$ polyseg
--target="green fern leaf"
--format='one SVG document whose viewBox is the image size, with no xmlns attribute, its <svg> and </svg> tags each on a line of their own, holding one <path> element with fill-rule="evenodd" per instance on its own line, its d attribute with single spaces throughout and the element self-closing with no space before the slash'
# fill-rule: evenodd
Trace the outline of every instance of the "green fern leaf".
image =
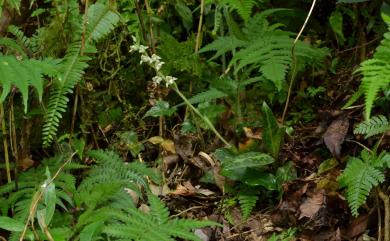
<svg viewBox="0 0 390 241">
<path fill-rule="evenodd" d="M 379 170 L 373 167 L 370 163 L 364 162 L 360 159 L 356 158 L 351 158 L 349 161 L 347 166 L 342 175 L 338 179 L 340 183 L 341 187 L 347 187 L 347 199 L 352 213 L 354 217 L 358 216 L 358 209 L 366 200 L 372 188 L 383 182 L 385 178 L 384 174 Z"/>
<path fill-rule="evenodd" d="M 226 5 L 231 9 L 237 11 L 237 12 L 244 21 L 246 21 L 250 18 L 252 11 L 253 7 L 256 5 L 256 1 L 254 0 L 223 0 L 219 3 L 222 5 Z"/>
<path fill-rule="evenodd" d="M 245 42 L 234 37 L 230 37 L 227 36 L 223 37 L 218 37 L 216 40 L 200 49 L 198 53 L 202 53 L 212 51 L 217 51 L 215 55 L 210 58 L 209 61 L 213 60 L 228 52 L 233 50 L 239 47 L 243 47 L 245 44 Z"/>
<path fill-rule="evenodd" d="M 239 192 L 238 197 L 238 199 L 242 212 L 243 219 L 246 220 L 249 216 L 254 208 L 259 197 L 258 194 L 255 189 L 246 187 L 245 187 Z"/>
<path fill-rule="evenodd" d="M 59 61 L 46 59 L 41 61 L 32 59 L 23 59 L 19 61 L 13 56 L 0 56 L 0 76 L 3 76 L 0 80 L 0 85 L 2 88 L 2 92 L 0 98 L 0 102 L 3 102 L 8 95 L 11 90 L 12 85 L 13 86 L 17 87 L 21 94 L 22 94 L 24 106 L 24 111 L 27 112 L 29 93 L 28 89 L 30 85 L 34 87 L 38 94 L 39 100 L 43 99 L 42 98 L 43 90 L 43 84 L 44 82 L 43 75 L 52 76 L 56 73 L 56 65 Z"/>
<path fill-rule="evenodd" d="M 372 118 L 361 123 L 354 129 L 354 134 L 361 134 L 365 135 L 365 139 L 375 135 L 379 134 L 384 133 L 389 130 L 390 130 L 390 125 L 386 117 L 382 115 L 377 116 L 373 117 Z"/>
<path fill-rule="evenodd" d="M 88 28 L 90 37 L 89 38 L 89 43 L 91 39 L 92 40 L 97 41 L 101 39 L 114 29 L 118 22 L 120 18 L 118 14 L 114 12 L 106 5 L 99 3 L 95 3 L 89 8 L 88 13 L 88 21 L 89 23 Z"/>
<path fill-rule="evenodd" d="M 81 78 L 84 73 L 84 69 L 88 66 L 86 62 L 91 58 L 84 56 L 80 56 L 81 47 L 81 43 L 77 42 L 70 47 L 69 48 L 67 56 L 64 59 L 59 70 L 60 72 L 59 78 L 55 82 L 51 92 L 47 109 L 47 112 L 45 116 L 45 122 L 43 126 L 42 133 L 43 137 L 43 145 L 48 146 L 53 140 L 56 134 L 62 114 L 66 111 L 69 100 L 66 95 L 73 92 L 74 86 L 79 82 Z"/>
</svg>

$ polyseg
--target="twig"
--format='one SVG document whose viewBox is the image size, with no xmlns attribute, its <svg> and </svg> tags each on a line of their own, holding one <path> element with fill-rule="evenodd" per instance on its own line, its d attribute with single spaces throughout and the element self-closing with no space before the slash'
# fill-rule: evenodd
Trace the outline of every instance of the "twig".
<svg viewBox="0 0 390 241">
<path fill-rule="evenodd" d="M 385 214 L 384 219 L 384 241 L 390 241 L 390 197 L 380 190 L 379 190 L 378 194 L 382 201 L 383 201 L 384 205 Z"/>
<path fill-rule="evenodd" d="M 283 125 L 287 112 L 290 99 L 292 90 L 292 86 L 295 78 L 296 73 L 297 61 L 295 53 L 295 48 L 298 41 L 303 31 L 306 26 L 309 19 L 311 15 L 313 10 L 316 3 L 316 0 L 313 0 L 311 7 L 303 25 L 295 39 L 291 50 L 292 58 L 292 69 L 289 86 L 288 93 L 284 109 L 281 121 Z"/>
</svg>

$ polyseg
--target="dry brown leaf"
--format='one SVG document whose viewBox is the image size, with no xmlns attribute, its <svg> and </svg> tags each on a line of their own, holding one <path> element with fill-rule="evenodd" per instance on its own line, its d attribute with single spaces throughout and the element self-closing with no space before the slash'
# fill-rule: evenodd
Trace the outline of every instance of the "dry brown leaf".
<svg viewBox="0 0 390 241">
<path fill-rule="evenodd" d="M 34 161 L 31 159 L 27 157 L 23 159 L 18 161 L 17 165 L 19 166 L 17 167 L 24 171 L 28 169 L 34 165 Z"/>
<path fill-rule="evenodd" d="M 340 158 L 341 146 L 348 131 L 349 126 L 349 122 L 347 118 L 342 118 L 344 119 L 338 119 L 332 122 L 330 126 L 327 129 L 323 137 L 325 143 L 330 152 L 338 159 Z"/>
<path fill-rule="evenodd" d="M 299 219 L 301 219 L 304 217 L 312 218 L 316 215 L 323 205 L 325 199 L 324 192 L 323 190 L 319 190 L 310 197 L 305 200 L 300 206 L 299 209 L 301 213 Z"/>
<path fill-rule="evenodd" d="M 194 186 L 188 181 L 186 182 L 184 182 L 183 185 L 179 184 L 174 191 L 173 191 L 169 193 L 173 195 L 188 196 L 192 196 L 196 194 L 196 190 Z"/>
</svg>

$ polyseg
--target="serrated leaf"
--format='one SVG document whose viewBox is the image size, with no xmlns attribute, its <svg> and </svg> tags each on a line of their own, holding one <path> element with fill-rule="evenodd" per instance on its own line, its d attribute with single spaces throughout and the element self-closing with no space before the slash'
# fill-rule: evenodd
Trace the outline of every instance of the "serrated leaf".
<svg viewBox="0 0 390 241">
<path fill-rule="evenodd" d="M 23 231 L 24 227 L 24 223 L 19 221 L 20 220 L 16 220 L 9 217 L 4 216 L 0 216 L 0 228 L 8 231 L 15 232 L 19 232 Z"/>
</svg>

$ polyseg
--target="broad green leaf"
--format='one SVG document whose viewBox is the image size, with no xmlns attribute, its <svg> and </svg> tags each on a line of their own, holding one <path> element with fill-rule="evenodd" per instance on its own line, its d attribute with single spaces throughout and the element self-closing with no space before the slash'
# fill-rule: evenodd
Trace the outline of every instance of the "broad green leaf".
<svg viewBox="0 0 390 241">
<path fill-rule="evenodd" d="M 222 162 L 222 167 L 221 174 L 231 179 L 236 180 L 241 180 L 245 179 L 246 172 L 250 169 L 260 169 L 274 162 L 273 158 L 267 154 L 259 152 L 249 152 L 240 154 L 236 154 L 226 149 L 219 149 L 213 154 Z"/>
<path fill-rule="evenodd" d="M 285 131 L 284 128 L 280 128 L 275 117 L 274 116 L 271 110 L 265 102 L 263 102 L 262 112 L 263 114 L 263 124 L 264 122 L 263 138 L 264 144 L 267 150 L 274 158 L 278 157 L 281 144 L 282 143 Z"/>
<path fill-rule="evenodd" d="M 176 109 L 174 108 L 170 108 L 170 106 L 168 102 L 164 101 L 157 101 L 156 105 L 151 108 L 151 109 L 147 111 L 143 118 L 151 116 L 151 117 L 170 116 L 176 112 Z"/>
<path fill-rule="evenodd" d="M 275 177 L 272 173 L 266 173 L 255 170 L 248 170 L 244 176 L 243 178 L 243 182 L 248 185 L 253 186 L 261 186 L 267 189 L 268 190 L 277 190 L 278 188 L 277 181 Z"/>
<path fill-rule="evenodd" d="M 23 231 L 24 227 L 24 223 L 19 221 L 20 220 L 16 220 L 9 217 L 4 216 L 0 216 L 0 229 L 2 229 L 13 232 L 19 232 Z"/>
</svg>

